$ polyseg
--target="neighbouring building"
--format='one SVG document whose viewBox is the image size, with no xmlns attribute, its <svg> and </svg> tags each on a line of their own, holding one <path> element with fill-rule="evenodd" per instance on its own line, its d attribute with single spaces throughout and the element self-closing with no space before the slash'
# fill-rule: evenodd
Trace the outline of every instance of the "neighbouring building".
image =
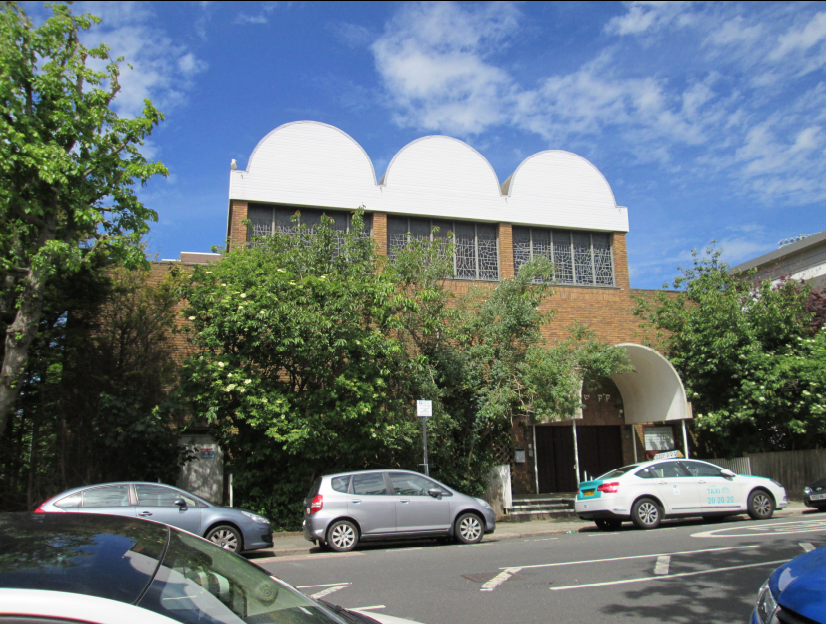
<svg viewBox="0 0 826 625">
<path fill-rule="evenodd" d="M 693 417 L 682 383 L 672 365 L 659 353 L 635 342 L 639 320 L 633 316 L 633 295 L 645 293 L 630 287 L 625 237 L 629 229 L 628 208 L 617 205 L 609 183 L 594 165 L 576 154 L 551 149 L 526 158 L 511 176 L 501 183 L 489 162 L 466 142 L 444 136 L 427 136 L 412 142 L 396 153 L 380 180 L 365 150 L 345 132 L 324 123 L 302 121 L 281 125 L 262 139 L 253 151 L 245 170 L 231 170 L 226 237 L 229 250 L 246 245 L 250 238 L 291 227 L 290 217 L 300 209 L 302 223 L 314 223 L 324 213 L 337 218 L 335 227 L 348 228 L 348 213 L 364 205 L 366 222 L 381 254 L 392 255 L 412 237 L 431 237 L 432 226 L 455 233 L 455 278 L 450 285 L 458 294 L 476 282 L 494 282 L 510 276 L 531 257 L 545 256 L 555 264 L 557 286 L 545 306 L 557 311 L 553 321 L 542 329 L 547 338 L 563 340 L 574 321 L 588 324 L 602 341 L 625 346 L 636 371 L 603 380 L 600 390 L 583 394 L 584 408 L 580 419 L 542 425 L 524 418 L 515 423 L 513 445 L 499 451 L 503 463 L 510 464 L 514 494 L 573 492 L 579 481 L 663 450 L 685 449 L 685 421 Z M 180 262 L 193 262 L 195 255 L 183 254 Z"/>
<path fill-rule="evenodd" d="M 761 280 L 767 279 L 778 280 L 782 277 L 808 282 L 815 289 L 821 289 L 826 288 L 826 230 L 820 233 L 809 235 L 803 235 L 781 241 L 778 249 L 741 264 L 732 269 L 743 272 L 756 269 L 755 278 Z"/>
</svg>

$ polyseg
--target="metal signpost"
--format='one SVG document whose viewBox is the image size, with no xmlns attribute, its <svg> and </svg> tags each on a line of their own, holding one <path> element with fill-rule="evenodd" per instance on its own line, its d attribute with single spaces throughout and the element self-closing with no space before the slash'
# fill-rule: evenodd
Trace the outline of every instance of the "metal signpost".
<svg viewBox="0 0 826 625">
<path fill-rule="evenodd" d="M 428 454 L 427 439 L 427 418 L 432 416 L 432 400 L 417 400 L 417 416 L 422 418 L 423 430 L 423 465 L 425 470 L 425 474 L 429 476 Z"/>
</svg>

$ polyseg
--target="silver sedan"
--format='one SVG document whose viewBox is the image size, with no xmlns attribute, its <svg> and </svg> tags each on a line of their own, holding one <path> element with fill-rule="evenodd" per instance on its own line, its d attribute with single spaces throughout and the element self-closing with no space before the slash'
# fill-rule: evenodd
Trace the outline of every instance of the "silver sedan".
<svg viewBox="0 0 826 625">
<path fill-rule="evenodd" d="M 216 506 L 188 492 L 162 484 L 138 482 L 119 482 L 80 487 L 67 490 L 45 501 L 34 511 L 42 513 L 85 513 L 113 515 L 154 520 L 201 536 L 223 548 L 235 552 L 247 551 L 272 547 L 272 524 L 267 518 L 251 511 Z"/>
</svg>

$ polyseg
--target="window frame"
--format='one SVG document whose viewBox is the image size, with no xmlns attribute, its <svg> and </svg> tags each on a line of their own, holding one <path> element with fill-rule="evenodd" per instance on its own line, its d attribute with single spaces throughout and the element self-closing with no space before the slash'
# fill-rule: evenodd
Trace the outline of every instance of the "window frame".
<svg viewBox="0 0 826 625">
<path fill-rule="evenodd" d="M 554 283 L 563 286 L 598 288 L 617 288 L 616 271 L 613 250 L 613 238 L 612 233 L 574 230 L 535 226 L 515 225 L 512 228 L 512 244 L 514 268 L 514 272 L 518 274 L 519 268 L 525 262 L 517 263 L 516 232 L 520 230 L 528 232 L 528 262 L 536 258 L 534 251 L 534 231 L 541 231 L 548 234 L 550 256 L 549 261 L 555 264 L 556 248 L 555 236 L 564 233 L 568 239 L 567 249 L 569 250 L 571 282 L 557 280 L 555 271 Z M 590 254 L 590 272 L 592 279 L 591 283 L 578 281 L 577 262 L 577 255 L 574 240 L 574 234 L 588 235 Z M 607 250 L 610 264 L 611 284 L 597 282 L 597 270 L 594 240 L 594 235 L 604 235 L 607 239 Z"/>
<path fill-rule="evenodd" d="M 358 209 L 352 209 L 332 207 L 307 207 L 283 204 L 270 204 L 258 202 L 250 202 L 247 208 L 247 218 L 251 220 L 250 214 L 253 209 L 270 209 L 270 234 L 254 235 L 254 225 L 246 228 L 246 242 L 250 243 L 256 236 L 273 236 L 276 231 L 276 210 L 291 211 L 290 217 L 297 212 L 301 214 L 298 224 L 305 225 L 303 219 L 304 214 L 313 215 L 318 215 L 320 221 L 320 216 L 330 213 L 337 213 L 346 215 L 346 227 L 339 232 L 346 233 L 351 233 L 353 213 Z M 364 216 L 367 227 L 362 231 L 365 236 L 373 237 L 373 213 L 365 212 Z"/>
</svg>

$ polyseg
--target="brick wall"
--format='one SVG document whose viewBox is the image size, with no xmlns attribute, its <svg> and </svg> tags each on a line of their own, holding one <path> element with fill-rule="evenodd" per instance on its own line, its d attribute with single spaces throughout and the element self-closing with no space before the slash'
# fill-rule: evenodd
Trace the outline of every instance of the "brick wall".
<svg viewBox="0 0 826 625">
<path fill-rule="evenodd" d="M 508 223 L 499 223 L 499 248 L 500 270 L 500 278 L 506 278 L 514 276 L 515 271 L 514 266 L 512 234 L 512 224 Z"/>
<path fill-rule="evenodd" d="M 387 214 L 383 213 L 373 213 L 373 236 L 374 240 L 378 246 L 378 253 L 381 255 L 386 256 L 388 252 L 387 219 Z"/>
<path fill-rule="evenodd" d="M 228 251 L 231 249 L 241 248 L 246 244 L 247 238 L 247 229 L 242 222 L 247 219 L 248 209 L 248 203 L 245 201 L 235 200 L 231 200 L 229 210 L 228 230 L 227 235 L 227 243 Z"/>
</svg>

